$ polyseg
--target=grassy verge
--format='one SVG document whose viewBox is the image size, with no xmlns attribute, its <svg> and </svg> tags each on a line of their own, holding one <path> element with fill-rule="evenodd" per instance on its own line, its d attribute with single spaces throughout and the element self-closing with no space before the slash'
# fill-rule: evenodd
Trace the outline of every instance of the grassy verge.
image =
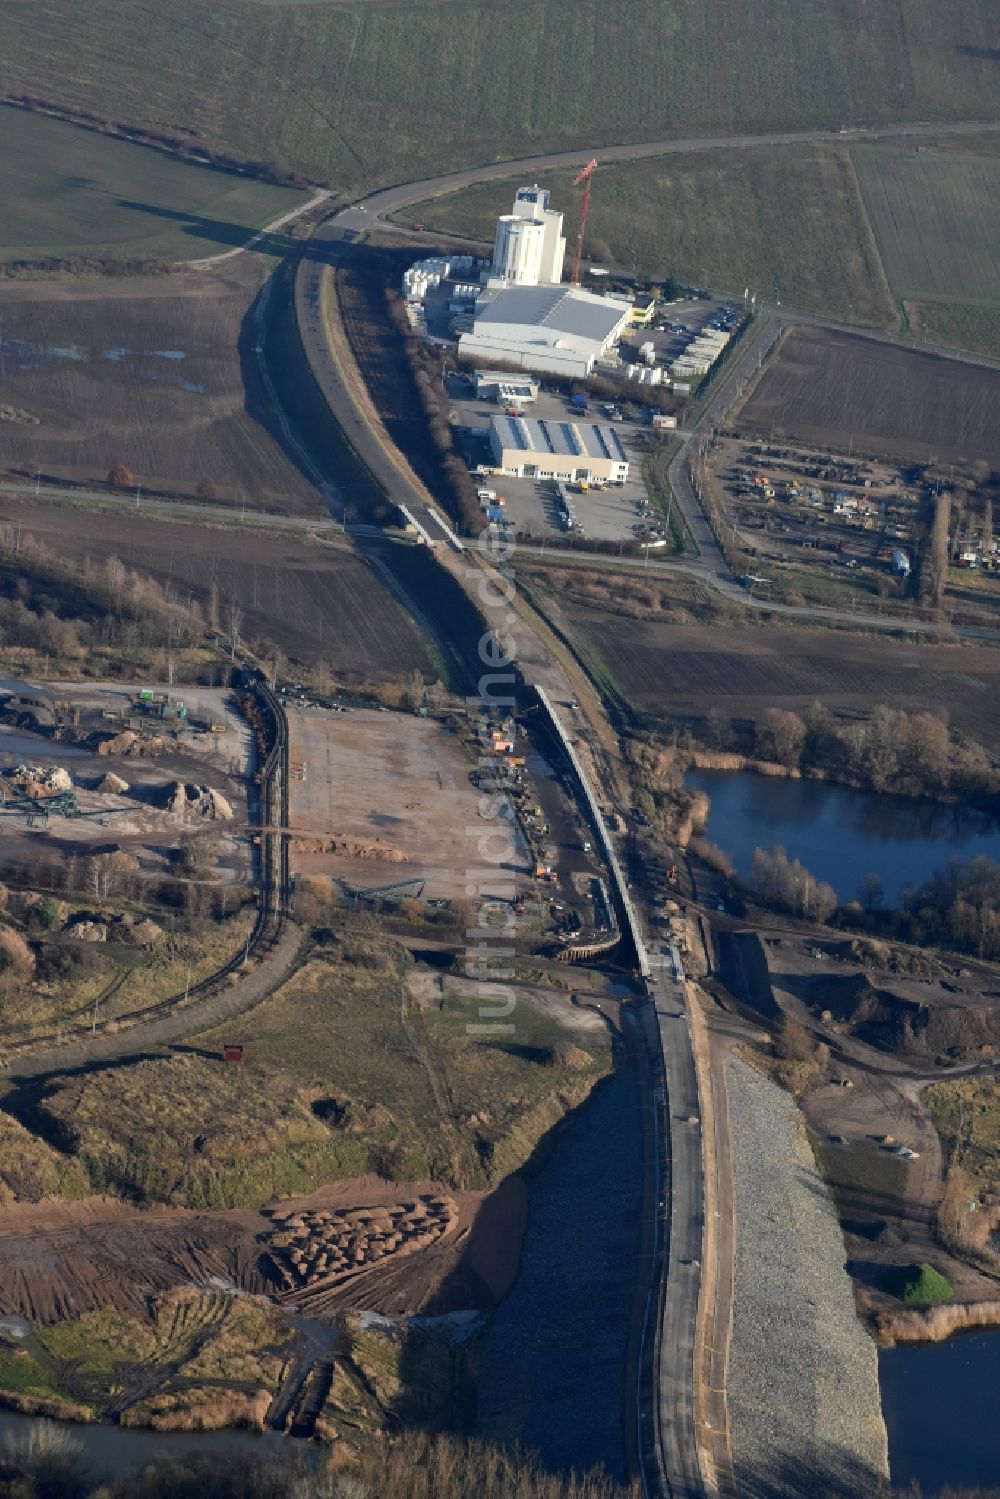
<svg viewBox="0 0 1000 1499">
<path fill-rule="evenodd" d="M 887 329 L 896 324 L 896 314 L 846 147 L 805 145 L 775 149 L 669 155 L 647 161 L 602 165 L 597 172 L 588 231 L 588 253 L 594 261 L 626 267 L 656 278 L 671 275 L 684 284 L 708 285 L 740 297 L 748 286 L 763 301 L 780 301 L 807 311 Z M 491 241 L 496 214 L 508 211 L 516 184 L 513 179 L 476 186 L 402 210 L 398 220 Z M 559 208 L 571 209 L 565 171 L 541 176 Z"/>
<path fill-rule="evenodd" d="M 0 279 L 4 262 L 55 257 L 65 260 L 106 261 L 191 259 L 221 253 L 244 243 L 257 229 L 306 202 L 307 193 L 180 160 L 166 154 L 28 111 L 6 108 L 0 114 L 4 145 L 0 166 L 0 195 L 6 207 L 0 227 Z"/>
<path fill-rule="evenodd" d="M 906 1163 L 874 1146 L 841 1147 L 829 1148 L 814 1141 L 814 1151 L 821 1170 L 831 1189 L 841 1221 L 845 1224 L 876 1224 L 891 1216 L 898 1216 L 905 1211 Z"/>
<path fill-rule="evenodd" d="M 480 1000 L 469 983 L 449 979 L 439 1006 L 420 1009 L 406 995 L 406 956 L 383 938 L 353 935 L 319 951 L 287 983 L 239 1024 L 193 1038 L 190 1051 L 57 1081 L 40 1106 L 44 1119 L 64 1150 L 64 1169 L 30 1136 L 14 1141 L 29 1166 L 50 1190 L 111 1192 L 204 1208 L 254 1205 L 374 1170 L 399 1181 L 434 1178 L 463 1187 L 489 1187 L 526 1162 L 543 1134 L 583 1100 L 610 1065 L 610 1047 L 603 1037 L 582 1044 L 524 1001 L 514 1005 L 511 1033 L 480 1031 Z M 222 1046 L 236 1038 L 246 1046 L 243 1066 L 226 1068 L 221 1061 Z"/>
<path fill-rule="evenodd" d="M 665 443 L 655 445 L 643 461 L 643 477 L 652 501 L 669 534 L 668 549 L 675 555 L 699 556 L 699 551 L 671 486 L 669 475 L 670 465 L 682 446 L 682 439 L 675 438 Z"/>
<path fill-rule="evenodd" d="M 924 1091 L 923 1097 L 938 1130 L 949 1166 L 958 1166 L 963 1170 L 975 1190 L 983 1194 L 1000 1193 L 1000 1085 L 996 1078 L 986 1076 L 938 1083 Z"/>
</svg>

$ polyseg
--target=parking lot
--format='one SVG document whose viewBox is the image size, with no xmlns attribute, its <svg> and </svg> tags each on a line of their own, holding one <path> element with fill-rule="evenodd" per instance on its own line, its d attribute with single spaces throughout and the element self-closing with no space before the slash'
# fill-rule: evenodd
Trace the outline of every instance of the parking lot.
<svg viewBox="0 0 1000 1499">
<path fill-rule="evenodd" d="M 590 540 L 608 542 L 636 541 L 636 527 L 648 523 L 648 495 L 642 476 L 642 463 L 646 452 L 648 419 L 643 412 L 639 421 L 631 419 L 613 422 L 631 464 L 625 486 L 580 492 L 575 486 L 571 497 L 579 524 L 578 535 Z M 482 477 L 481 484 L 503 497 L 511 526 L 517 534 L 535 537 L 565 535 L 566 528 L 560 514 L 557 483 L 551 481 L 495 475 Z M 476 399 L 471 382 L 462 374 L 452 374 L 447 379 L 456 434 L 456 446 L 471 466 L 493 464 L 488 441 L 489 418 L 502 414 L 504 408 L 494 402 Z M 541 391 L 536 402 L 524 410 L 531 418 L 558 421 L 581 420 L 611 425 L 602 404 L 592 402 L 585 418 L 561 395 Z"/>
</svg>

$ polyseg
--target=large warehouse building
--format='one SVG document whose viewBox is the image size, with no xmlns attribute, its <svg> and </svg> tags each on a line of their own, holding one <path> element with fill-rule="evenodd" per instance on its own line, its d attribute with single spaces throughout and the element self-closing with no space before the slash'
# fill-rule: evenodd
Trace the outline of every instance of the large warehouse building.
<svg viewBox="0 0 1000 1499">
<path fill-rule="evenodd" d="M 495 466 L 512 476 L 584 483 L 623 484 L 628 478 L 629 463 L 619 436 L 613 427 L 586 422 L 534 420 L 519 417 L 499 416 L 491 419 L 490 442 Z"/>
<path fill-rule="evenodd" d="M 625 301 L 597 296 L 573 286 L 515 286 L 494 292 L 487 291 L 477 302 L 474 328 L 459 338 L 459 357 L 574 378 L 584 378 L 592 372 L 595 362 L 616 343 L 629 322 L 631 307 Z"/>
</svg>

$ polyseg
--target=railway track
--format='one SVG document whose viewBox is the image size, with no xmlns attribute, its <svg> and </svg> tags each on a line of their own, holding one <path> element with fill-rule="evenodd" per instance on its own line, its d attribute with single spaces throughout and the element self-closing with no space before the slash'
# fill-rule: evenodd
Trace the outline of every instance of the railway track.
<svg viewBox="0 0 1000 1499">
<path fill-rule="evenodd" d="M 245 675 L 246 693 L 258 706 L 251 716 L 259 753 L 265 749 L 256 776 L 261 827 L 257 875 L 258 895 L 256 919 L 244 947 L 208 977 L 156 1003 L 115 1015 L 80 1035 L 105 1033 L 112 1024 L 116 1029 L 184 1009 L 227 985 L 231 978 L 243 970 L 251 957 L 263 955 L 280 940 L 287 922 L 290 895 L 288 725 L 283 707 L 261 673 L 247 668 Z M 10 1047 L 7 1051 L 8 1059 L 76 1039 L 63 1033 L 50 1033 Z"/>
</svg>

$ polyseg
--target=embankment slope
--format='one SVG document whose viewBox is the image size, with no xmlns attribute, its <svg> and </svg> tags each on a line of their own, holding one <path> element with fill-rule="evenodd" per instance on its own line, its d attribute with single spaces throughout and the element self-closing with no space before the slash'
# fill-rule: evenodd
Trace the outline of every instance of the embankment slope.
<svg viewBox="0 0 1000 1499">
<path fill-rule="evenodd" d="M 777 1496 L 865 1491 L 875 1476 L 888 1473 L 887 1437 L 881 1414 L 876 1347 L 857 1319 L 841 1234 L 832 1202 L 815 1164 L 800 1115 L 791 1097 L 742 1061 L 733 1060 L 728 1069 L 737 1227 L 734 1318 L 729 1389 L 734 1469 L 739 1491 Z"/>
</svg>

